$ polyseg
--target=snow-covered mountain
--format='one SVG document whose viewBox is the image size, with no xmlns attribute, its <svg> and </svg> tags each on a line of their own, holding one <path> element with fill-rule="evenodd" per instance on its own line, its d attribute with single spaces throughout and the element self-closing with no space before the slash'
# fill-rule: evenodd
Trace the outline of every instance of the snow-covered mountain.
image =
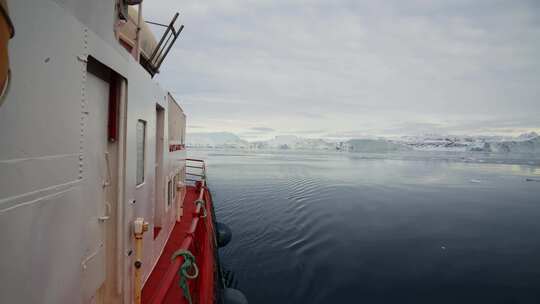
<svg viewBox="0 0 540 304">
<path fill-rule="evenodd" d="M 291 135 L 285 135 L 283 136 L 277 136 L 271 140 L 265 141 L 261 141 L 252 143 L 253 148 L 263 149 L 302 150 L 335 150 L 337 145 L 333 142 L 326 141 L 322 139 L 303 138 Z"/>
<path fill-rule="evenodd" d="M 495 142 L 484 142 L 483 147 L 476 147 L 471 149 L 470 151 L 492 152 L 497 153 L 540 153 L 540 135 L 535 137 L 519 137 L 515 140 Z"/>
<path fill-rule="evenodd" d="M 405 136 L 396 140 L 410 147 L 415 150 L 444 151 L 455 150 L 462 151 L 466 151 L 468 146 L 474 142 L 474 139 L 470 138 L 460 138 L 444 136 L 432 135 L 428 135 L 424 136 Z"/>
<path fill-rule="evenodd" d="M 388 140 L 382 139 L 353 139 L 348 141 L 343 144 L 343 150 L 351 152 L 357 152 L 378 153 L 391 152 L 412 150 L 412 148 L 405 144 L 400 142 L 396 142 Z"/>
<path fill-rule="evenodd" d="M 518 140 L 522 141 L 525 140 L 529 140 L 534 139 L 539 137 L 540 135 L 535 132 L 531 132 L 527 133 L 524 133 L 518 136 L 517 139 Z"/>
<path fill-rule="evenodd" d="M 533 153 L 540 152 L 538 145 L 540 138 L 538 134 L 534 132 L 529 132 L 516 137 L 490 136 L 445 136 L 431 135 L 423 136 L 403 137 L 399 139 L 402 143 L 411 147 L 415 150 L 426 151 L 459 151 L 464 152 L 469 151 L 473 152 L 516 153 Z"/>
</svg>

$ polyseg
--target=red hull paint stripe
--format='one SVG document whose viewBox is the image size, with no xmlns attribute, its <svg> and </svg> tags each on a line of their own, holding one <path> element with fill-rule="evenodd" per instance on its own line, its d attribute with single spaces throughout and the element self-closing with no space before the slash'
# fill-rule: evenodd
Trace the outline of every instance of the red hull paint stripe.
<svg viewBox="0 0 540 304">
<path fill-rule="evenodd" d="M 181 144 L 170 144 L 169 147 L 169 152 L 171 152 L 183 150 L 185 149 L 185 145 Z"/>
<path fill-rule="evenodd" d="M 119 91 L 120 85 L 120 80 L 119 76 L 115 73 L 111 71 L 111 73 L 109 85 L 110 85 L 109 92 L 109 97 L 108 120 L 108 140 L 111 142 L 116 142 L 118 138 L 118 113 L 119 101 L 120 89 Z"/>
</svg>

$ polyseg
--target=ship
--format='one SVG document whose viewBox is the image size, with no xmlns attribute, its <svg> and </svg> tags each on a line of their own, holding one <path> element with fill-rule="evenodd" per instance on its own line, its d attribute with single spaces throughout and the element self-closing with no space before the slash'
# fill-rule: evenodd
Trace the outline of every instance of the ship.
<svg viewBox="0 0 540 304">
<path fill-rule="evenodd" d="M 234 287 L 230 274 L 220 263 L 219 250 L 231 240 L 232 232 L 228 226 L 217 221 L 207 178 L 207 168 L 204 160 L 188 158 L 185 145 L 186 115 L 177 97 L 160 86 L 155 77 L 184 29 L 179 14 L 172 12 L 170 22 L 162 23 L 143 19 L 143 0 L 0 0 L 0 200 L 0 303 L 248 303 L 243 293 Z M 162 26 L 163 35 L 157 39 L 150 26 Z"/>
</svg>

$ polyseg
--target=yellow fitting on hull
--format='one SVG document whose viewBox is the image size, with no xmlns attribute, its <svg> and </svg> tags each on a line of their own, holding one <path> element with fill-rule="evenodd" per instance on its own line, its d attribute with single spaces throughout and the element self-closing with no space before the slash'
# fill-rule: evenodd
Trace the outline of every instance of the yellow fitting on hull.
<svg viewBox="0 0 540 304">
<path fill-rule="evenodd" d="M 135 269 L 134 276 L 134 304 L 141 304 L 142 284 L 142 262 L 143 240 L 143 235 L 148 229 L 149 223 L 145 222 L 143 218 L 137 218 L 134 222 L 134 230 L 135 252 L 135 260 L 134 265 Z"/>
</svg>

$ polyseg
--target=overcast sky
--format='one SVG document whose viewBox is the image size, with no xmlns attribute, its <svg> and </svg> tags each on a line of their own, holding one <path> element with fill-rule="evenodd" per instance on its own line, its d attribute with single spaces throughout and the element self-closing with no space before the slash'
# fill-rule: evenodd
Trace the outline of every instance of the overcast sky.
<svg viewBox="0 0 540 304">
<path fill-rule="evenodd" d="M 230 131 L 248 140 L 265 138 L 281 134 L 292 134 L 308 137 L 341 137 L 414 135 L 428 133 L 511 134 L 540 129 L 540 1 L 484 1 L 480 0 L 420 1 L 384 1 L 332 0 L 296 1 L 290 0 L 216 1 L 146 0 L 144 8 L 145 19 L 167 23 L 175 11 L 179 11 L 185 29 L 162 67 L 158 80 L 180 100 L 188 117 L 188 132 Z"/>
</svg>

